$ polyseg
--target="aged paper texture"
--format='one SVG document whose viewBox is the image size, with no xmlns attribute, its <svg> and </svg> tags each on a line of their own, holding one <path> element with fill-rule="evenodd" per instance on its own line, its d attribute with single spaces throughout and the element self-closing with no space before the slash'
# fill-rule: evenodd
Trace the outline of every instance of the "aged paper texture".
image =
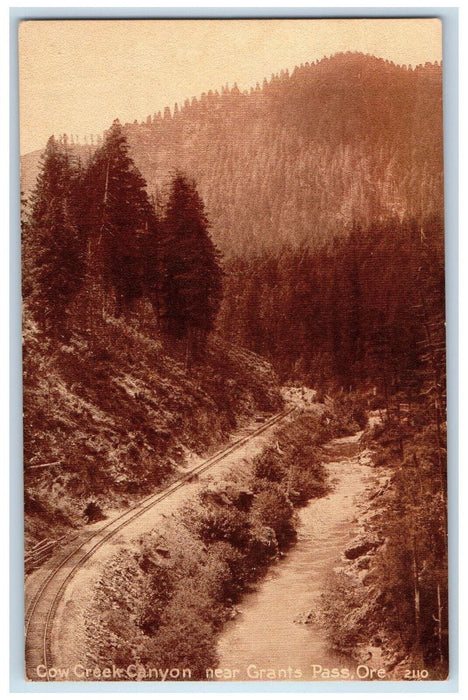
<svg viewBox="0 0 468 700">
<path fill-rule="evenodd" d="M 173 20 L 25 20 L 19 28 L 24 384 L 25 674 L 29 681 L 337 681 L 442 680 L 448 678 L 448 625 L 444 238 L 441 22 L 437 19 Z"/>
</svg>

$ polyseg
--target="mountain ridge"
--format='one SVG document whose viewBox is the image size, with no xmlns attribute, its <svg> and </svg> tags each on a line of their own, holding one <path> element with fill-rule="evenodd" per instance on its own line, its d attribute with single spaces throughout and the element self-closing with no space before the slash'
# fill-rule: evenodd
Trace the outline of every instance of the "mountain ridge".
<svg viewBox="0 0 468 700">
<path fill-rule="evenodd" d="M 240 91 L 236 85 L 186 100 L 182 106 L 149 116 L 144 122 L 123 125 L 135 163 L 139 167 L 157 204 L 165 199 L 165 186 L 175 168 L 195 179 L 207 208 L 215 242 L 228 255 L 273 248 L 284 244 L 317 246 L 348 229 L 354 221 L 367 226 L 374 219 L 390 215 L 420 217 L 429 211 L 443 211 L 442 90 L 442 67 L 437 63 L 409 68 L 378 57 L 348 52 L 278 73 L 249 91 Z M 22 157 L 24 190 L 30 189 L 32 179 L 32 154 Z M 94 146 L 80 143 L 74 149 L 86 158 Z"/>
</svg>

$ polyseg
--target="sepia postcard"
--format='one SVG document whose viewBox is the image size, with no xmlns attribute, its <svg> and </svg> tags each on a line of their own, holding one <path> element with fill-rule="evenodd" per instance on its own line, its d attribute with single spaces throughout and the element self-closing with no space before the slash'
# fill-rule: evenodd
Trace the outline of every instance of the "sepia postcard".
<svg viewBox="0 0 468 700">
<path fill-rule="evenodd" d="M 442 681 L 449 678 L 447 475 L 442 22 L 436 18 L 362 19 L 113 19 L 27 20 L 19 24 L 19 82 L 23 320 L 25 679 L 32 683 L 81 682 L 234 682 L 330 682 Z"/>
</svg>

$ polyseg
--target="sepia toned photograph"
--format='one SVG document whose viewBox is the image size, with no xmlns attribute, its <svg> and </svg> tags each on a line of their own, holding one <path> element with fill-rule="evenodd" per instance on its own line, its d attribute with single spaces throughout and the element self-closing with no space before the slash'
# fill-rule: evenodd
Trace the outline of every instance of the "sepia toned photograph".
<svg viewBox="0 0 468 700">
<path fill-rule="evenodd" d="M 19 24 L 19 123 L 20 131 L 24 490 L 24 678 L 32 683 L 81 681 L 144 682 L 335 682 L 442 681 L 449 678 L 445 277 L 442 22 L 438 18 L 362 19 L 113 19 L 26 20 Z"/>
</svg>

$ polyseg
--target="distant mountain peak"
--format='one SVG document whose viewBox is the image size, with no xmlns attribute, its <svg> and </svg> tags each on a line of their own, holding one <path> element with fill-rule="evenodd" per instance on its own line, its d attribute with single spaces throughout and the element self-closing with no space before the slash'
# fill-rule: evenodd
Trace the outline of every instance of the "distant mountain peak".
<svg viewBox="0 0 468 700">
<path fill-rule="evenodd" d="M 372 220 L 392 214 L 419 217 L 430 211 L 443 211 L 442 69 L 439 63 L 413 67 L 396 65 L 391 61 L 357 52 L 344 52 L 295 67 L 291 72 L 284 70 L 243 92 L 235 84 L 201 94 L 138 122 L 124 124 L 134 160 L 148 183 L 148 190 L 160 200 L 171 172 L 177 168 L 196 180 L 211 222 L 213 239 L 228 254 L 275 247 L 283 243 L 316 245 L 346 230 L 355 221 L 366 225 Z M 23 189 L 29 189 L 37 156 L 27 155 L 22 160 Z"/>
</svg>

